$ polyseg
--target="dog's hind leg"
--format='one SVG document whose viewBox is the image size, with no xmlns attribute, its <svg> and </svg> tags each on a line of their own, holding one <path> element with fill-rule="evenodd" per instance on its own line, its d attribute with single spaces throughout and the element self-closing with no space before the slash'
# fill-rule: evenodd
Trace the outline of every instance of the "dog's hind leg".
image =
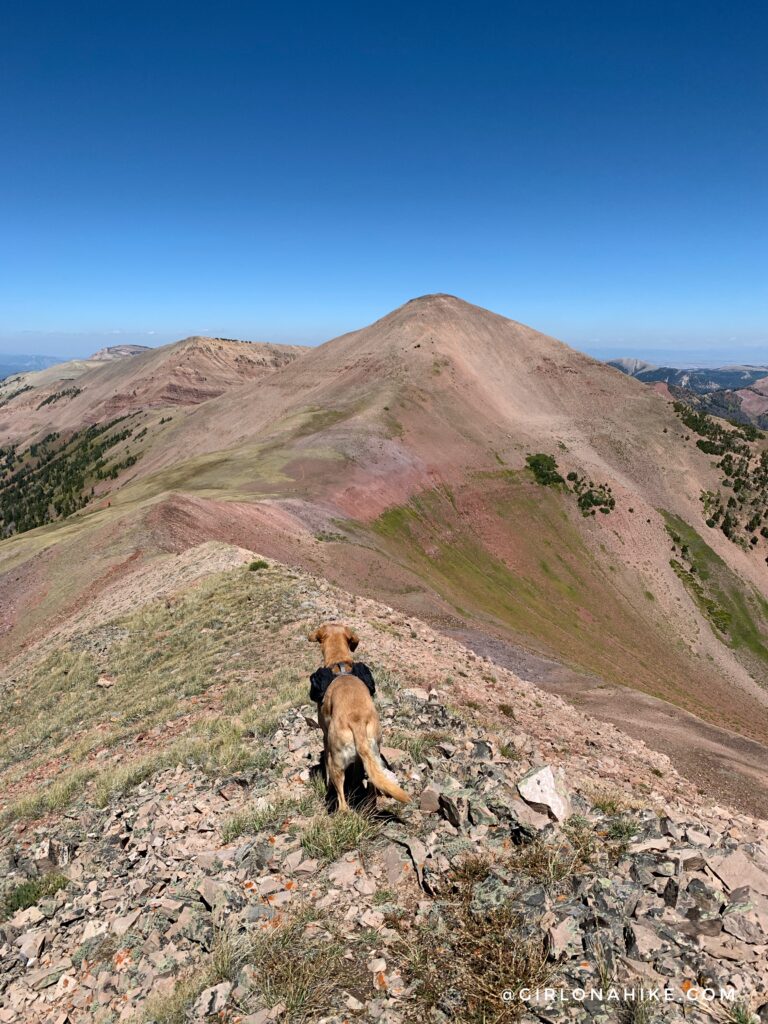
<svg viewBox="0 0 768 1024">
<path fill-rule="evenodd" d="M 346 777 L 345 786 L 350 806 L 356 809 L 370 806 L 372 799 L 375 804 L 375 794 L 370 783 L 366 786 L 366 778 L 362 761 L 357 757 L 346 770 Z"/>
<path fill-rule="evenodd" d="M 339 810 L 347 810 L 348 806 L 345 794 L 345 769 L 342 767 L 330 756 L 327 760 L 327 765 L 328 777 L 336 792 L 337 796 L 337 805 Z"/>
</svg>

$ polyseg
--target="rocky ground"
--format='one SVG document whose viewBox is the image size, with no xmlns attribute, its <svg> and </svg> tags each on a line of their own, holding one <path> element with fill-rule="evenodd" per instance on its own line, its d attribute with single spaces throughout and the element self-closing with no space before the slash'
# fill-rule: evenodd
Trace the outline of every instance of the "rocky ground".
<svg viewBox="0 0 768 1024">
<path fill-rule="evenodd" d="M 305 639 L 307 622 L 338 616 L 356 627 L 363 639 L 359 655 L 375 665 L 387 760 L 414 800 L 407 808 L 382 799 L 375 810 L 361 788 L 357 811 L 338 815 L 328 803 L 318 765 L 322 745 L 312 707 L 299 699 L 242 735 L 250 754 L 245 769 L 215 776 L 182 756 L 98 806 L 88 786 L 69 805 L 43 819 L 6 818 L 0 888 L 0 1023 L 5 1024 L 78 1024 L 84 1022 L 285 1021 L 526 1021 L 768 1021 L 768 829 L 766 823 L 703 803 L 663 757 L 396 612 L 273 564 L 261 573 L 232 569 L 231 582 L 260 595 L 267 657 L 294 662 L 299 679 L 317 658 Z M 226 684 L 220 676 L 206 697 L 211 707 Z M 120 676 L 109 689 L 119 699 Z"/>
</svg>

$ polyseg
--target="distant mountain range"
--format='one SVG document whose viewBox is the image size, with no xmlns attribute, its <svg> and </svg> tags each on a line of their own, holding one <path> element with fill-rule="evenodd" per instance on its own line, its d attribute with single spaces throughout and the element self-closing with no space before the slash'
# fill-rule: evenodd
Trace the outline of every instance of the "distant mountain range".
<svg viewBox="0 0 768 1024">
<path fill-rule="evenodd" d="M 99 350 L 89 357 L 91 361 L 111 361 L 137 355 L 150 350 L 149 346 L 134 344 L 118 344 L 118 345 L 106 347 Z"/>
<path fill-rule="evenodd" d="M 610 360 L 609 365 L 634 378 L 650 385 L 665 387 L 671 396 L 709 414 L 744 423 L 752 423 L 764 429 L 768 427 L 768 365 L 732 365 L 715 368 L 678 368 L 658 366 L 633 358 Z"/>
<path fill-rule="evenodd" d="M 0 381 L 12 376 L 45 370 L 51 367 L 73 362 L 89 363 L 94 362 L 106 362 L 133 356 L 149 350 L 149 346 L 130 344 L 118 344 L 118 345 L 102 348 L 86 359 L 80 360 L 67 360 L 61 357 L 38 355 L 19 355 L 0 353 Z"/>
<path fill-rule="evenodd" d="M 669 385 L 688 389 L 699 394 L 706 394 L 716 390 L 748 388 L 757 381 L 768 376 L 768 365 L 757 366 L 747 365 L 731 365 L 715 368 L 692 367 L 688 368 L 676 368 L 665 366 L 658 366 L 635 358 L 623 358 L 609 361 L 608 365 L 613 366 L 628 375 L 648 383 L 663 382 Z"/>
<path fill-rule="evenodd" d="M 24 373 L 42 370 L 64 361 L 62 358 L 38 355 L 19 355 L 0 353 L 0 380 L 17 373 Z"/>
</svg>

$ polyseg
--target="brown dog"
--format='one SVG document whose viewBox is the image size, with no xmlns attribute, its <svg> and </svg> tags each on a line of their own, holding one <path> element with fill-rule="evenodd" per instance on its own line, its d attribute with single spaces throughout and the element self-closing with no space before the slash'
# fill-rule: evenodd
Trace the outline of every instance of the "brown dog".
<svg viewBox="0 0 768 1024">
<path fill-rule="evenodd" d="M 379 750 L 382 734 L 379 716 L 366 685 L 350 671 L 354 663 L 352 654 L 359 642 L 357 635 L 347 627 L 338 623 L 326 623 L 309 635 L 308 640 L 321 644 L 324 665 L 332 669 L 337 677 L 331 683 L 319 708 L 318 718 L 324 737 L 326 777 L 336 790 L 339 810 L 345 810 L 348 806 L 344 791 L 345 769 L 360 758 L 370 782 L 376 791 L 390 796 L 404 803 L 410 802 L 410 797 L 397 784 L 393 775 L 383 764 Z"/>
</svg>

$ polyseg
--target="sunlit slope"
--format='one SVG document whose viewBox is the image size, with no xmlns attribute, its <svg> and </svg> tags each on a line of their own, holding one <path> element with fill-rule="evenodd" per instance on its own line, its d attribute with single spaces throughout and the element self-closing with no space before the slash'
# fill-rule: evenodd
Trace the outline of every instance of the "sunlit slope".
<svg viewBox="0 0 768 1024">
<path fill-rule="evenodd" d="M 715 721 L 764 739 L 764 692 L 760 663 L 746 661 L 734 637 L 718 629 L 674 565 L 666 513 L 691 526 L 731 574 L 731 587 L 765 592 L 766 564 L 703 526 L 700 493 L 717 482 L 712 458 L 699 449 L 666 400 L 631 378 L 523 325 L 445 295 L 414 300 L 366 328 L 343 336 L 172 415 L 171 421 L 148 429 L 140 459 L 73 519 L 0 544 L 0 593 L 7 601 L 1 644 L 18 646 L 29 628 L 39 629 L 162 551 L 183 550 L 202 540 L 221 539 L 297 564 L 425 618 L 495 631 L 539 652 L 668 699 Z M 564 486 L 538 484 L 525 463 L 536 452 L 554 458 Z M 613 505 L 603 512 L 580 501 L 609 487 Z M 750 604 L 755 634 L 765 634 L 763 608 Z"/>
</svg>

